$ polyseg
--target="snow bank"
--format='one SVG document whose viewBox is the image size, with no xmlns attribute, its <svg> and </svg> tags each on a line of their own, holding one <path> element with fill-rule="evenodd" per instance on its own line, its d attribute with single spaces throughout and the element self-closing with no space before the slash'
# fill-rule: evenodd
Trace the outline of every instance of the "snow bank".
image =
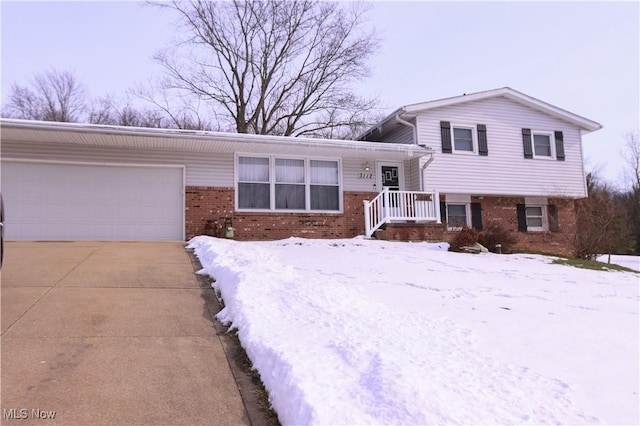
<svg viewBox="0 0 640 426">
<path fill-rule="evenodd" d="M 237 328 L 241 341 L 270 394 L 271 401 L 283 424 L 395 424 L 488 423 L 515 424 L 554 423 L 572 424 L 603 423 L 638 424 L 638 308 L 639 294 L 638 275 L 632 273 L 587 271 L 551 263 L 548 257 L 531 255 L 476 255 L 446 252 L 447 244 L 381 242 L 359 238 L 348 240 L 309 240 L 294 238 L 271 242 L 240 242 L 198 236 L 189 242 L 204 267 L 201 272 L 214 277 L 226 305 L 217 318 Z"/>
</svg>

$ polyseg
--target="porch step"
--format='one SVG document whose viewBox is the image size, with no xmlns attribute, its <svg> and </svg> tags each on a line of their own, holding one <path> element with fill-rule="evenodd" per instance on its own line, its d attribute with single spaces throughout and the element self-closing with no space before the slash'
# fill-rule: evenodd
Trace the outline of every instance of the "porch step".
<svg viewBox="0 0 640 426">
<path fill-rule="evenodd" d="M 384 224 L 383 227 L 380 228 L 375 231 L 373 237 L 376 239 L 381 240 L 385 240 L 385 241 L 389 239 L 387 230 L 386 229 L 382 229 L 386 226 Z"/>
<path fill-rule="evenodd" d="M 444 241 L 446 225 L 431 223 L 417 223 L 387 223 L 373 233 L 374 238 L 381 240 L 408 241 L 420 241 L 437 242 Z"/>
</svg>

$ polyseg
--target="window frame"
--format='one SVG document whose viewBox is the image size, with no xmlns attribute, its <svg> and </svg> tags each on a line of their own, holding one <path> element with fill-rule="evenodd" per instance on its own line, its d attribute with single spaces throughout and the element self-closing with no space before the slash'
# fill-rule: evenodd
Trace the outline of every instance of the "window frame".
<svg viewBox="0 0 640 426">
<path fill-rule="evenodd" d="M 272 199 L 271 190 L 271 170 L 269 162 L 269 158 L 265 156 L 236 156 L 235 161 L 234 173 L 235 189 L 235 202 L 236 210 L 247 210 L 251 211 L 262 210 L 259 208 L 254 208 L 246 207 L 240 208 L 239 189 L 241 184 L 254 184 L 265 185 L 269 187 L 269 205 L 271 205 L 271 197 Z M 256 181 L 252 180 L 240 181 L 240 157 L 268 160 L 268 177 L 266 181 Z"/>
<path fill-rule="evenodd" d="M 468 155 L 478 155 L 478 150 L 477 129 L 476 125 L 462 124 L 451 123 L 450 126 L 451 143 L 452 153 L 456 153 Z M 472 150 L 462 150 L 456 149 L 455 136 L 454 129 L 462 129 L 471 131 L 471 136 Z"/>
<path fill-rule="evenodd" d="M 555 160 L 556 158 L 555 140 L 555 136 L 553 131 L 540 131 L 531 129 L 531 144 L 532 154 L 534 159 Z M 550 151 L 550 156 L 536 154 L 535 143 L 535 136 L 545 136 L 549 137 Z"/>
<path fill-rule="evenodd" d="M 344 210 L 343 198 L 343 185 L 342 162 L 341 158 L 334 157 L 278 155 L 269 155 L 250 153 L 236 153 L 234 160 L 234 193 L 235 211 L 239 212 L 256 213 L 307 213 L 330 214 L 343 214 Z M 239 184 L 244 182 L 239 182 L 239 160 L 241 157 L 250 158 L 265 158 L 269 160 L 269 181 L 270 201 L 268 209 L 260 208 L 239 208 Z M 304 173 L 305 205 L 305 209 L 288 209 L 276 208 L 276 185 L 287 185 L 287 183 L 280 182 L 276 182 L 276 160 L 282 160 L 287 159 L 300 160 L 304 160 Z M 311 186 L 336 186 L 338 189 L 338 210 L 317 210 L 311 209 Z M 337 166 L 338 177 L 337 184 L 311 184 L 311 160 L 335 162 Z"/>
<path fill-rule="evenodd" d="M 304 200 L 303 203 L 306 209 L 308 202 L 308 194 L 306 190 L 308 175 L 306 168 L 306 163 L 304 159 L 294 158 L 285 158 L 278 156 L 273 158 L 273 192 L 274 204 L 271 205 L 277 210 L 290 211 L 301 210 L 294 208 L 277 208 L 278 198 L 278 188 L 281 187 L 293 186 L 298 187 L 303 187 L 303 196 Z M 299 162 L 302 161 L 303 171 L 302 182 L 294 182 L 278 181 L 277 177 L 278 173 L 278 160 L 291 160 Z"/>
<path fill-rule="evenodd" d="M 449 201 L 445 201 L 446 220 L 447 226 L 447 231 L 457 231 L 461 230 L 464 226 L 451 226 L 449 219 L 449 210 L 450 212 L 449 205 L 461 206 L 465 206 L 465 227 L 471 227 L 471 218 L 470 203 L 464 202 Z"/>
<path fill-rule="evenodd" d="M 542 204 L 525 204 L 525 216 L 527 227 L 527 232 L 546 232 L 549 228 L 548 223 L 547 210 L 547 206 Z M 529 219 L 530 215 L 528 213 L 528 208 L 540 208 L 541 214 L 540 216 L 530 216 L 541 219 L 541 227 L 535 226 L 529 226 Z"/>
</svg>

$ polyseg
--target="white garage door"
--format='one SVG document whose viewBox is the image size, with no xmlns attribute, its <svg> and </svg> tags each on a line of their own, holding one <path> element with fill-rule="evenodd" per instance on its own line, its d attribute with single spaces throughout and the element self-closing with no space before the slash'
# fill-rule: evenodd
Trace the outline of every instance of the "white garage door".
<svg viewBox="0 0 640 426">
<path fill-rule="evenodd" d="M 183 214 L 183 167 L 158 167 L 87 165 L 11 162 L 2 162 L 1 185 L 5 209 L 5 239 L 10 240 L 182 240 L 184 227 Z"/>
</svg>

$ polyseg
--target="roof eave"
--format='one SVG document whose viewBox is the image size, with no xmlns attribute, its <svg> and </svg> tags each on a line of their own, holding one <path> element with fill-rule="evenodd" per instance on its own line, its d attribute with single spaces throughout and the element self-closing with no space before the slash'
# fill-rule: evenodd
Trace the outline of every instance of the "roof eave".
<svg viewBox="0 0 640 426">
<path fill-rule="evenodd" d="M 0 129 L 5 128 L 21 129 L 36 131 L 62 131 L 80 133 L 98 133 L 104 135 L 150 137 L 218 141 L 242 143 L 259 143 L 271 146 L 277 145 L 302 147 L 332 148 L 353 151 L 373 151 L 393 153 L 405 153 L 409 155 L 423 155 L 430 154 L 430 150 L 414 145 L 405 145 L 390 143 L 361 141 L 307 138 L 263 135 L 245 134 L 189 130 L 130 127 L 118 126 L 109 126 L 79 123 L 62 123 L 0 118 Z"/>
</svg>

